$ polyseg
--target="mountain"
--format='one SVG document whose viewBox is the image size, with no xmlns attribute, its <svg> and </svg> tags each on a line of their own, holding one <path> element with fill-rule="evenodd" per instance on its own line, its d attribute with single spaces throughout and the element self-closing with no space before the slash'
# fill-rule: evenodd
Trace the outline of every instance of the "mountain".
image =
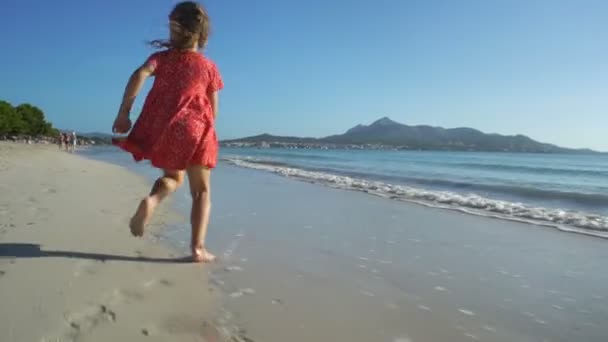
<svg viewBox="0 0 608 342">
<path fill-rule="evenodd" d="M 595 153 L 587 149 L 571 149 L 559 147 L 555 145 L 538 142 L 524 135 L 509 135 L 489 134 L 470 128 L 458 128 L 448 129 L 423 125 L 417 126 L 405 125 L 384 117 L 368 125 L 358 125 L 350 129 L 343 134 L 334 135 L 318 139 L 312 138 L 283 137 L 266 134 L 221 142 L 225 145 L 242 144 L 258 144 L 262 143 L 277 144 L 297 144 L 321 146 L 340 147 L 351 145 L 361 146 L 382 145 L 386 148 L 395 148 L 409 150 L 432 150 L 465 151 L 510 152 L 545 153 Z"/>
</svg>

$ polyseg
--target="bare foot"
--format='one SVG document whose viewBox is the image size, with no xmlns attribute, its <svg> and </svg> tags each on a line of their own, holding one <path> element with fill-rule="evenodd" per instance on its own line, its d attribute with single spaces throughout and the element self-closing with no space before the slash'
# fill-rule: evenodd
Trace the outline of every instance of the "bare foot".
<svg viewBox="0 0 608 342">
<path fill-rule="evenodd" d="M 131 219 L 129 225 L 132 235 L 140 237 L 143 236 L 144 232 L 145 226 L 148 222 L 152 214 L 154 207 L 150 198 L 144 198 L 140 203 L 135 213 Z"/>
<path fill-rule="evenodd" d="M 196 247 L 192 248 L 192 257 L 194 262 L 197 262 L 210 263 L 216 260 L 216 256 L 207 251 L 204 247 L 200 246 L 202 247 Z"/>
</svg>

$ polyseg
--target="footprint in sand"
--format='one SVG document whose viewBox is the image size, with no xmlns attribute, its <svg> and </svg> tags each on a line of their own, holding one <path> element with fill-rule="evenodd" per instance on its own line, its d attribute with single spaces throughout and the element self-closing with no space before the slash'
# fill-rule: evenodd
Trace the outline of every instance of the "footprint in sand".
<svg viewBox="0 0 608 342">
<path fill-rule="evenodd" d="M 88 274 L 89 275 L 93 275 L 97 273 L 97 269 L 96 264 L 90 261 L 80 261 L 75 265 L 74 269 L 73 274 L 74 277 L 78 277 L 84 273 Z"/>
<path fill-rule="evenodd" d="M 131 290 L 119 289 L 115 290 L 109 302 L 118 304 L 119 303 L 129 303 L 141 301 L 145 298 L 142 292 L 135 290 Z"/>
<path fill-rule="evenodd" d="M 4 276 L 6 273 L 5 271 L 1 270 L 0 271 L 0 278 Z"/>
<path fill-rule="evenodd" d="M 166 279 L 161 279 L 159 282 L 161 285 L 166 286 L 168 287 L 173 286 L 173 282 L 170 281 Z"/>
<path fill-rule="evenodd" d="M 117 317 L 116 313 L 105 305 L 95 305 L 73 314 L 67 314 L 65 319 L 69 326 L 66 331 L 64 331 L 62 338 L 46 339 L 50 341 L 59 340 L 79 340 L 84 335 L 86 335 L 101 325 L 106 324 L 114 323 L 117 321 Z"/>
</svg>

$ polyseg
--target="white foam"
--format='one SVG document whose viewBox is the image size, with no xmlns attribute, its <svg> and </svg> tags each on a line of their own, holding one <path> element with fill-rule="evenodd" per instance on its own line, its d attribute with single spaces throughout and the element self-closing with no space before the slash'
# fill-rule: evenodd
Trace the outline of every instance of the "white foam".
<svg viewBox="0 0 608 342">
<path fill-rule="evenodd" d="M 418 305 L 417 308 L 424 311 L 430 311 L 432 310 L 428 307 L 423 305 Z"/>
<path fill-rule="evenodd" d="M 466 213 L 554 227 L 565 231 L 574 232 L 608 238 L 608 217 L 584 212 L 531 206 L 525 204 L 487 198 L 476 194 L 463 194 L 447 191 L 433 191 L 402 185 L 360 179 L 323 172 L 310 171 L 294 168 L 267 164 L 250 159 L 232 157 L 224 159 L 236 166 L 272 172 L 280 175 L 314 183 L 318 183 L 336 188 L 365 192 L 375 195 L 396 200 L 409 201 L 424 205 L 461 211 Z"/>
<path fill-rule="evenodd" d="M 497 332 L 496 328 L 492 327 L 493 326 L 484 325 L 483 328 L 483 330 L 490 332 L 496 333 Z"/>
<path fill-rule="evenodd" d="M 255 290 L 254 290 L 250 288 L 247 288 L 239 290 L 244 294 L 252 295 L 255 294 Z"/>
<path fill-rule="evenodd" d="M 479 341 L 479 337 L 476 336 L 476 335 L 469 333 L 465 333 L 465 336 L 470 338 L 476 341 Z"/>
<path fill-rule="evenodd" d="M 229 272 L 237 271 L 241 271 L 243 270 L 242 267 L 238 266 L 227 266 L 226 268 L 225 266 L 225 270 Z"/>
<path fill-rule="evenodd" d="M 472 311 L 464 309 L 459 309 L 458 311 L 463 314 L 469 316 L 475 316 L 475 313 Z"/>
<path fill-rule="evenodd" d="M 447 291 L 447 289 L 441 286 L 438 286 L 434 287 L 434 290 L 441 292 L 443 292 Z"/>
<path fill-rule="evenodd" d="M 388 309 L 395 310 L 399 309 L 399 306 L 393 303 L 388 303 L 385 305 Z"/>
<path fill-rule="evenodd" d="M 398 338 L 397 338 L 393 341 L 396 342 L 412 342 L 412 340 L 408 338 L 402 337 Z"/>
</svg>

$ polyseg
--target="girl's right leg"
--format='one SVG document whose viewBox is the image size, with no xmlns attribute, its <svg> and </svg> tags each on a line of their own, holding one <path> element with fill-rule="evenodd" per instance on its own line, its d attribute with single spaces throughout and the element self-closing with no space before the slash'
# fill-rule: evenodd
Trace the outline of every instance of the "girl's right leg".
<svg viewBox="0 0 608 342">
<path fill-rule="evenodd" d="M 191 249 L 193 258 L 195 262 L 211 262 L 215 260 L 215 256 L 207 251 L 205 244 L 205 240 L 210 214 L 211 205 L 210 198 L 210 174 L 211 170 L 202 166 L 192 166 L 187 169 L 187 173 L 189 181 L 192 198 L 191 221 L 192 232 L 191 239 Z"/>
<path fill-rule="evenodd" d="M 134 216 L 131 218 L 130 225 L 131 233 L 135 236 L 143 236 L 145 226 L 148 222 L 158 204 L 166 197 L 173 192 L 183 183 L 184 177 L 184 171 L 174 170 L 163 170 L 163 176 L 157 179 L 154 184 L 149 195 L 141 201 Z"/>
</svg>

